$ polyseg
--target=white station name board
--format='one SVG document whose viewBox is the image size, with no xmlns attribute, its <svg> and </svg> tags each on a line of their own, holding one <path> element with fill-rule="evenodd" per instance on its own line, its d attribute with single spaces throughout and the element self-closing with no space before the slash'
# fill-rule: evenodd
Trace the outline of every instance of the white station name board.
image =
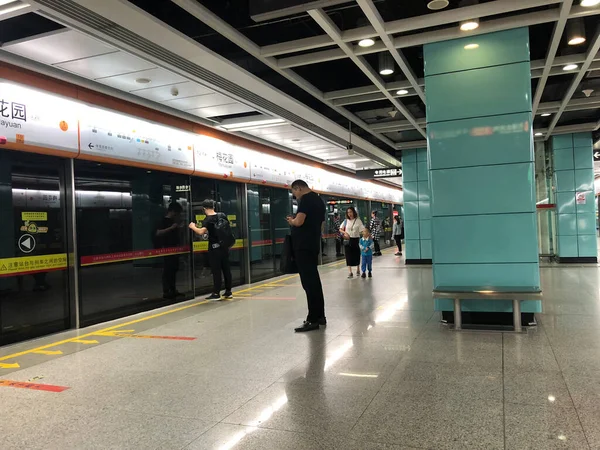
<svg viewBox="0 0 600 450">
<path fill-rule="evenodd" d="M 79 152 L 78 137 L 78 111 L 80 104 L 52 95 L 6 82 L 0 82 L 0 136 L 6 138 L 7 143 L 17 144 L 25 150 L 29 147 L 37 147 L 59 150 L 75 154 Z"/>
<path fill-rule="evenodd" d="M 197 135 L 194 140 L 195 164 L 195 173 L 203 174 L 211 174 L 221 176 L 225 178 L 230 177 L 241 179 L 250 180 L 250 163 L 248 159 L 253 152 L 249 151 L 225 141 L 211 137 L 202 135 Z"/>
<path fill-rule="evenodd" d="M 295 179 L 302 179 L 315 191 L 400 203 L 403 199 L 401 191 L 335 173 L 306 164 L 244 148 L 216 138 L 194 134 L 134 117 L 73 101 L 8 82 L 0 81 L 0 137 L 6 138 L 7 144 L 16 144 L 17 149 L 40 152 L 39 148 L 64 151 L 76 157 L 113 160 L 136 163 L 151 167 L 162 167 L 199 175 L 208 174 L 250 181 L 259 184 L 273 184 L 288 188 Z M 107 200 L 96 198 L 100 203 Z"/>
<path fill-rule="evenodd" d="M 80 122 L 81 144 L 81 154 L 142 163 L 154 166 L 167 167 L 187 171 L 191 174 L 194 169 L 193 142 L 194 135 L 172 128 L 94 107 L 84 107 L 82 111 Z"/>
</svg>

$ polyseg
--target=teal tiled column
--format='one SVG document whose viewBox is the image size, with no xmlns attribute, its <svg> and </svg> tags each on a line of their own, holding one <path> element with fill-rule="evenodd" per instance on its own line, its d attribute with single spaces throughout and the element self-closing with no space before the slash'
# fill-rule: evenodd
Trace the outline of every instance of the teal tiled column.
<svg viewBox="0 0 600 450">
<path fill-rule="evenodd" d="M 554 136 L 551 140 L 554 174 L 554 187 L 556 192 L 558 256 L 560 262 L 597 262 L 597 248 L 593 156 L 593 146 L 591 133 L 579 133 Z"/>
<path fill-rule="evenodd" d="M 432 260 L 431 251 L 431 224 L 428 163 L 427 162 L 427 148 L 420 149 L 408 149 L 403 151 L 402 161 L 403 165 L 404 213 L 405 242 L 406 264 L 431 264 Z"/>
<path fill-rule="evenodd" d="M 529 43 L 528 29 L 524 28 L 425 45 L 424 49 L 431 202 L 431 220 L 434 288 L 469 287 L 505 287 L 540 288 L 539 272 L 532 122 Z M 463 301 L 463 311 L 497 312 L 512 312 L 511 302 Z M 522 302 L 522 312 L 540 312 L 540 302 Z M 436 310 L 453 311 L 452 301 L 436 300 Z"/>
</svg>

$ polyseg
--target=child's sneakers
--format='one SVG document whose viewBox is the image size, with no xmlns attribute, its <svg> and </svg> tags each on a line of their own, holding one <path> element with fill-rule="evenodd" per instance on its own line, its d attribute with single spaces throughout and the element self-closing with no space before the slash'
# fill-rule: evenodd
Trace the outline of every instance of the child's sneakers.
<svg viewBox="0 0 600 450">
<path fill-rule="evenodd" d="M 370 271 L 368 274 L 369 279 L 370 278 L 372 278 L 372 274 Z"/>
<path fill-rule="evenodd" d="M 361 276 L 361 278 L 364 278 L 362 279 L 366 278 L 366 274 L 364 271 Z"/>
</svg>

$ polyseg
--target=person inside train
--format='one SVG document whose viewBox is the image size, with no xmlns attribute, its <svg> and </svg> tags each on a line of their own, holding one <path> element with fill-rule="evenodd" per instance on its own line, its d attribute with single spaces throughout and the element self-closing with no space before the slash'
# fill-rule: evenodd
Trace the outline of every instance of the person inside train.
<svg viewBox="0 0 600 450">
<path fill-rule="evenodd" d="M 181 205 L 176 202 L 172 202 L 168 207 L 166 215 L 162 218 L 155 231 L 154 240 L 154 247 L 158 249 L 166 249 L 179 247 L 181 242 L 180 225 L 181 214 L 183 210 Z M 166 254 L 163 259 L 163 274 L 162 278 L 163 290 L 163 298 L 168 299 L 174 299 L 182 294 L 176 290 L 176 278 L 179 267 L 180 254 Z"/>
</svg>

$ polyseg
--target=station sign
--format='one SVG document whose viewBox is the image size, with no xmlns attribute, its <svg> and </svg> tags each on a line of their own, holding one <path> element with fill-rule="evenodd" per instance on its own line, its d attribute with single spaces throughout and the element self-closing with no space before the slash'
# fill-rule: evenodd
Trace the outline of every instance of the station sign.
<svg viewBox="0 0 600 450">
<path fill-rule="evenodd" d="M 387 168 L 385 169 L 359 170 L 355 174 L 357 178 L 362 179 L 380 179 L 402 177 L 402 169 L 398 168 Z"/>
<path fill-rule="evenodd" d="M 0 145 L 13 144 L 18 150 L 29 151 L 36 151 L 36 149 L 52 149 L 77 155 L 79 150 L 78 135 L 78 114 L 79 104 L 61 97 L 40 92 L 36 90 L 5 82 L 0 82 Z"/>
<path fill-rule="evenodd" d="M 166 167 L 192 173 L 194 169 L 193 140 L 193 135 L 179 130 L 114 112 L 92 107 L 84 107 L 82 111 L 80 122 L 81 132 L 81 154 L 102 158 L 122 160 L 147 164 L 154 166 Z"/>
</svg>

